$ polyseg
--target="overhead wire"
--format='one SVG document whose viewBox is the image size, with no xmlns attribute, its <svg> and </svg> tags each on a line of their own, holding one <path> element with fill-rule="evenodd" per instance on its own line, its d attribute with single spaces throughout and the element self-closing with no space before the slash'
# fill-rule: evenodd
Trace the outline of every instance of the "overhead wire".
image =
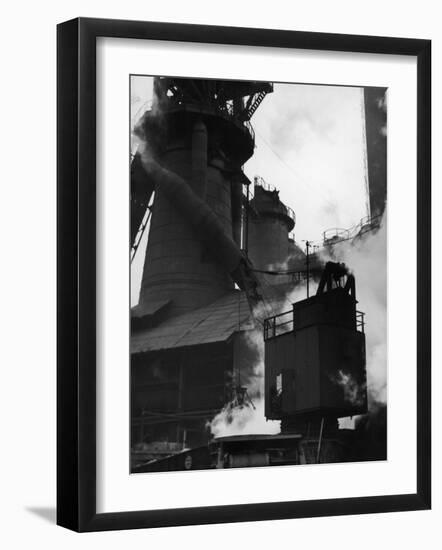
<svg viewBox="0 0 442 550">
<path fill-rule="evenodd" d="M 310 190 L 310 186 L 309 186 L 298 172 L 289 164 L 288 164 L 280 154 L 276 152 L 268 141 L 257 128 L 255 123 L 254 128 L 255 132 L 260 138 L 267 147 L 280 162 L 297 178 L 297 183 L 301 183 L 305 188 Z M 321 186 L 313 185 L 316 187 L 315 192 L 321 194 L 326 204 L 333 207 L 333 204 L 331 200 L 327 198 L 323 192 L 321 192 Z"/>
</svg>

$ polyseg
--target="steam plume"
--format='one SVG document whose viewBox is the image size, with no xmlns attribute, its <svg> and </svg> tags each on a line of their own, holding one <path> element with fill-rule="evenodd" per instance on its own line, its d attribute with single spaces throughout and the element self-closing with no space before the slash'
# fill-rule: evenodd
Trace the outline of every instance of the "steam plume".
<svg viewBox="0 0 442 550">
<path fill-rule="evenodd" d="M 387 377 L 387 300 L 386 292 L 387 284 L 386 259 L 386 220 L 384 219 L 379 230 L 375 232 L 368 232 L 359 239 L 336 244 L 333 248 L 332 253 L 322 253 L 323 261 L 331 260 L 344 262 L 353 273 L 356 280 L 356 293 L 360 309 L 365 312 L 366 323 L 365 327 L 367 360 L 367 384 L 369 408 L 377 403 L 386 403 Z"/>
<path fill-rule="evenodd" d="M 267 421 L 264 412 L 264 342 L 262 330 L 256 329 L 245 333 L 244 332 L 245 344 L 252 352 L 255 359 L 253 366 L 245 375 L 242 381 L 247 387 L 247 391 L 253 405 L 248 404 L 238 407 L 233 406 L 233 402 L 228 404 L 213 418 L 209 425 L 211 433 L 216 437 L 232 435 L 255 434 L 276 434 L 280 432 L 280 421 Z"/>
<path fill-rule="evenodd" d="M 339 426 L 347 427 L 359 425 L 359 430 L 376 422 L 385 420 L 387 347 L 386 346 L 387 311 L 386 290 L 386 225 L 385 219 L 377 233 L 369 232 L 357 240 L 335 244 L 332 252 L 321 251 L 321 258 L 324 262 L 330 260 L 344 262 L 355 275 L 358 301 L 366 316 L 367 381 L 369 416 L 373 420 L 342 419 Z M 257 359 L 244 383 L 248 386 L 249 394 L 253 400 L 256 408 L 246 407 L 235 409 L 228 405 L 210 423 L 211 432 L 215 436 L 266 433 L 274 434 L 280 432 L 280 423 L 276 421 L 266 421 L 264 414 L 264 343 L 262 330 L 259 328 L 247 333 L 247 344 L 257 352 Z M 306 298 L 306 283 L 299 284 L 281 300 L 272 304 L 272 314 L 280 313 L 290 308 L 293 303 Z M 360 389 L 343 371 L 336 381 L 344 386 L 348 400 L 356 402 L 360 393 Z M 264 317 L 268 314 L 265 304 L 253 312 L 258 319 Z M 312 289 L 311 295 L 315 290 L 315 283 L 311 281 Z"/>
</svg>

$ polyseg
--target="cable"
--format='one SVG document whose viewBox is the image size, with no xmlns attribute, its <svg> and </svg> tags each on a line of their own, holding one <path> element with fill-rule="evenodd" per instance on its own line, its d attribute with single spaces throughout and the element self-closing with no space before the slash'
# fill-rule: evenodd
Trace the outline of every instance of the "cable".
<svg viewBox="0 0 442 550">
<path fill-rule="evenodd" d="M 290 165 L 274 150 L 270 144 L 257 129 L 256 125 L 254 125 L 255 133 L 261 138 L 264 143 L 268 148 L 293 175 L 297 178 L 297 182 L 302 183 L 308 190 L 310 189 L 309 185 L 305 182 L 297 171 Z M 321 192 L 317 185 L 313 185 L 316 187 L 316 192 L 321 194 L 325 201 L 328 206 L 333 206 L 333 202 L 330 199 L 326 198 L 325 194 Z"/>
<path fill-rule="evenodd" d="M 300 178 L 299 173 L 298 173 L 279 155 L 272 147 L 269 143 L 257 129 L 255 124 L 254 126 L 257 135 L 261 138 L 264 143 L 273 154 L 279 159 L 281 163 L 285 165 L 287 169 L 291 171 L 292 173 L 297 179 Z M 307 188 L 307 184 L 301 179 L 300 179 L 301 183 L 303 183 Z"/>
<path fill-rule="evenodd" d="M 253 269 L 252 267 L 251 271 L 258 273 L 275 276 L 278 275 L 289 275 L 306 273 L 308 271 L 306 270 L 295 270 L 275 271 L 265 270 Z"/>
</svg>

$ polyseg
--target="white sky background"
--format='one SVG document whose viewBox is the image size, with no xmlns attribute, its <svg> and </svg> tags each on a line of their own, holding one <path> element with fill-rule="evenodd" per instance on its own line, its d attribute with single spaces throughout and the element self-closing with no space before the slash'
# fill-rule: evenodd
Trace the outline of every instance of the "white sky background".
<svg viewBox="0 0 442 550">
<path fill-rule="evenodd" d="M 280 190 L 280 199 L 296 212 L 295 239 L 303 247 L 306 239 L 320 243 L 323 231 L 333 227 L 350 228 L 368 213 L 365 187 L 363 97 L 361 88 L 299 84 L 276 84 L 273 93 L 266 96 L 251 120 L 256 136 L 256 152 L 243 168 L 251 181 L 256 174 L 263 177 L 265 181 Z M 131 80 L 131 127 L 143 113 L 152 97 L 152 77 L 134 76 Z M 137 303 L 147 235 L 147 230 L 132 265 L 132 305 Z"/>
</svg>

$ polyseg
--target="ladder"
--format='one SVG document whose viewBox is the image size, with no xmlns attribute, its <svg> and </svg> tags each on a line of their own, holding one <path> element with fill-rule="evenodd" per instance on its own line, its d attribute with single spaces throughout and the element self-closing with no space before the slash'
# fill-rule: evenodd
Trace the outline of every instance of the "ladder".
<svg viewBox="0 0 442 550">
<path fill-rule="evenodd" d="M 244 119 L 246 120 L 250 120 L 254 113 L 255 113 L 259 106 L 262 102 L 267 93 L 263 91 L 261 91 L 253 97 L 251 104 L 247 106 Z"/>
</svg>

